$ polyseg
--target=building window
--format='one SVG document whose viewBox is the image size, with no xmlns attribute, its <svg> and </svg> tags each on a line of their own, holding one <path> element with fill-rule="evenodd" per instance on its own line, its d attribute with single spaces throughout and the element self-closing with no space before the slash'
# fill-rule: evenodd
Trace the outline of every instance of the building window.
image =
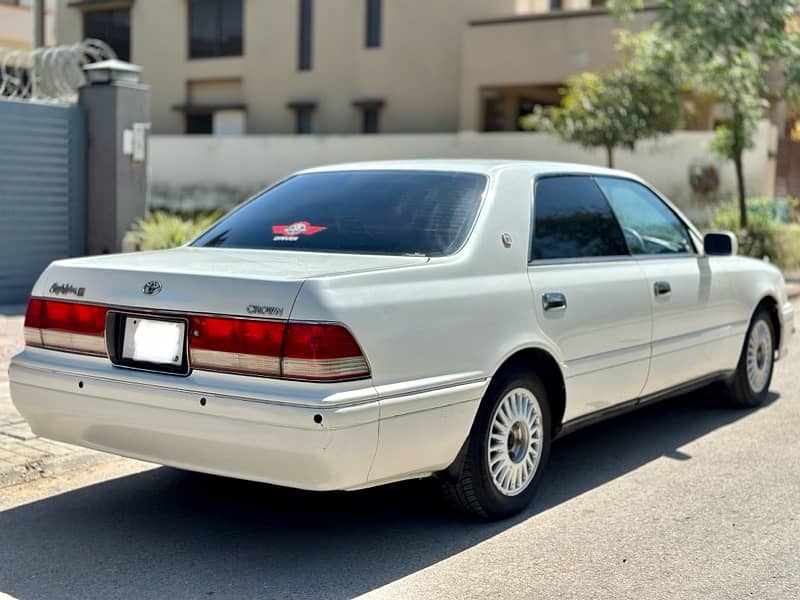
<svg viewBox="0 0 800 600">
<path fill-rule="evenodd" d="M 204 114 L 186 114 L 185 118 L 186 122 L 186 134 L 202 134 L 211 135 L 213 132 L 213 113 L 211 112 Z"/>
<path fill-rule="evenodd" d="M 231 56 L 241 56 L 243 45 L 243 17 L 242 0 L 189 0 L 189 58 L 205 58 Z"/>
<path fill-rule="evenodd" d="M 316 108 L 317 104 L 315 100 L 304 99 L 306 100 L 295 100 L 288 103 L 287 107 L 293 111 L 295 116 L 295 126 L 294 130 L 296 134 L 312 134 L 312 118 L 313 112 Z"/>
<path fill-rule="evenodd" d="M 605 8 L 607 4 L 607 0 L 591 0 L 591 7 L 594 8 Z"/>
<path fill-rule="evenodd" d="M 296 115 L 295 134 L 312 134 L 312 110 L 308 108 L 304 108 L 296 110 Z"/>
<path fill-rule="evenodd" d="M 371 134 L 378 133 L 379 129 L 379 108 L 375 107 L 364 107 L 362 115 L 362 133 L 367 134 Z"/>
<path fill-rule="evenodd" d="M 483 131 L 487 132 L 498 131 L 504 131 L 506 128 L 506 114 L 505 97 L 496 95 L 483 97 Z"/>
<path fill-rule="evenodd" d="M 245 135 L 245 110 L 231 104 L 232 108 L 220 107 L 199 107 L 193 108 L 185 113 L 185 129 L 187 134 L 199 134 L 220 136 Z"/>
<path fill-rule="evenodd" d="M 313 0 L 299 0 L 299 42 L 298 65 L 298 70 L 312 70 L 312 28 Z"/>
<path fill-rule="evenodd" d="M 561 10 L 562 8 L 562 0 L 550 0 L 549 7 L 550 5 L 550 10 Z"/>
<path fill-rule="evenodd" d="M 365 134 L 379 133 L 380 123 L 380 112 L 386 102 L 381 98 L 365 98 L 356 100 L 352 104 L 361 111 L 361 132 Z"/>
<path fill-rule="evenodd" d="M 366 48 L 377 48 L 381 46 L 382 12 L 382 0 L 366 0 Z"/>
<path fill-rule="evenodd" d="M 317 104 L 315 100 L 298 100 L 289 102 L 288 107 L 295 112 L 295 128 L 294 130 L 296 134 L 311 134 L 313 131 L 313 122 L 312 120 L 313 112 L 316 108 Z"/>
<path fill-rule="evenodd" d="M 83 15 L 83 38 L 89 38 L 98 39 L 108 44 L 120 60 L 129 61 L 131 57 L 130 48 L 130 8 L 120 8 L 111 10 L 86 10 Z"/>
<path fill-rule="evenodd" d="M 214 136 L 231 136 L 244 135 L 246 132 L 246 115 L 244 109 L 233 108 L 225 109 L 215 110 L 212 117 L 212 131 Z"/>
</svg>

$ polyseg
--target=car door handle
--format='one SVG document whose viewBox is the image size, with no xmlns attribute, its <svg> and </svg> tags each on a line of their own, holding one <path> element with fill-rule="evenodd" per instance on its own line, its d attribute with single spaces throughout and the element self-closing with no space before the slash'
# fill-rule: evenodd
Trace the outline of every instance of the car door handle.
<svg viewBox="0 0 800 600">
<path fill-rule="evenodd" d="M 671 286 L 669 282 L 665 281 L 656 281 L 654 284 L 654 293 L 656 297 L 663 296 L 667 296 L 671 294 Z"/>
<path fill-rule="evenodd" d="M 549 292 L 542 295 L 542 302 L 544 310 L 546 311 L 565 310 L 567 306 L 567 301 L 565 296 L 563 293 L 553 292 Z"/>
</svg>

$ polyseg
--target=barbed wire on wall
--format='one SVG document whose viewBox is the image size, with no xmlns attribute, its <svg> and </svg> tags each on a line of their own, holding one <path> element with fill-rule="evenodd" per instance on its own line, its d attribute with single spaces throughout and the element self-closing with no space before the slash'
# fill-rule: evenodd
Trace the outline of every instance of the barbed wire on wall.
<svg viewBox="0 0 800 600">
<path fill-rule="evenodd" d="M 83 67 L 88 64 L 117 58 L 115 53 L 106 43 L 96 39 L 87 39 L 76 44 L 46 47 L 32 50 L 7 50 L 0 47 L 0 98 L 41 102 L 76 103 L 78 88 L 86 82 Z"/>
</svg>

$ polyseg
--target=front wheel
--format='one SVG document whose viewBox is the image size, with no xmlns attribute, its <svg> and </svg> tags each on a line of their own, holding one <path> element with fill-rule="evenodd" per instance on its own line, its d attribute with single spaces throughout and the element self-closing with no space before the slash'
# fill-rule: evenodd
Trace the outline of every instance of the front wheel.
<svg viewBox="0 0 800 600">
<path fill-rule="evenodd" d="M 728 386 L 728 393 L 731 403 L 739 407 L 755 407 L 761 405 L 767 398 L 773 372 L 775 349 L 775 334 L 773 324 L 769 314 L 764 308 L 756 313 L 751 322 L 736 371 Z"/>
<path fill-rule="evenodd" d="M 536 375 L 522 371 L 512 371 L 495 377 L 484 398 L 468 441 L 462 469 L 456 480 L 443 482 L 444 492 L 453 504 L 462 511 L 487 519 L 496 519 L 510 516 L 524 509 L 531 501 L 549 455 L 551 432 L 550 411 L 545 387 Z"/>
</svg>

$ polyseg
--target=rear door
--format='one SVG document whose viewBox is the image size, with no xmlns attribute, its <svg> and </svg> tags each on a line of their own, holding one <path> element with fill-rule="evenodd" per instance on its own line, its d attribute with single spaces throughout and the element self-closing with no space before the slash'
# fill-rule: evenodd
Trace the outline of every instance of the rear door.
<svg viewBox="0 0 800 600">
<path fill-rule="evenodd" d="M 623 178 L 597 177 L 596 181 L 606 197 L 623 229 L 630 249 L 646 275 L 653 311 L 652 363 L 644 395 L 661 391 L 716 372 L 735 363 L 745 322 L 737 322 L 738 314 L 726 271 L 715 268 L 715 263 L 697 253 L 686 225 L 660 197 L 639 182 Z"/>
<path fill-rule="evenodd" d="M 560 351 L 566 380 L 567 402 L 564 420 L 569 420 L 637 398 L 644 388 L 649 368 L 652 312 L 650 289 L 640 264 L 630 255 L 623 232 L 606 199 L 593 179 L 587 176 L 564 175 L 539 178 L 535 184 L 530 259 L 528 274 L 540 327 Z"/>
</svg>

